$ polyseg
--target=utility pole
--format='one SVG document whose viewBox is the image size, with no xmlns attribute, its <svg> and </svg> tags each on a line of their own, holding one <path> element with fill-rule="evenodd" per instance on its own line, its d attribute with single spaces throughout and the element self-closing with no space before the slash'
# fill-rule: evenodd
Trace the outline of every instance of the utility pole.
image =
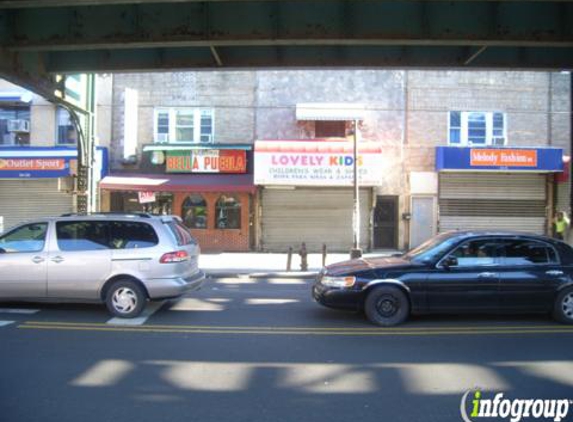
<svg viewBox="0 0 573 422">
<path fill-rule="evenodd" d="M 350 259 L 360 258 L 362 255 L 362 251 L 360 248 L 360 215 L 359 192 L 358 165 L 358 147 L 357 143 L 358 135 L 358 120 L 355 118 L 354 123 L 353 152 L 353 217 L 352 221 L 353 231 L 353 246 L 350 252 Z"/>
</svg>

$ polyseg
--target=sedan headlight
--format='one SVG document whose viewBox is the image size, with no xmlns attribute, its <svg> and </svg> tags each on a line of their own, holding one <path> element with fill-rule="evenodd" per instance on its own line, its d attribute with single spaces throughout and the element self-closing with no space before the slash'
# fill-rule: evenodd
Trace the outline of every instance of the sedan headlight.
<svg viewBox="0 0 573 422">
<path fill-rule="evenodd" d="M 321 281 L 322 284 L 329 287 L 342 288 L 346 288 L 351 287 L 355 284 L 356 278 L 352 276 L 342 277 L 338 277 L 324 276 Z"/>
</svg>

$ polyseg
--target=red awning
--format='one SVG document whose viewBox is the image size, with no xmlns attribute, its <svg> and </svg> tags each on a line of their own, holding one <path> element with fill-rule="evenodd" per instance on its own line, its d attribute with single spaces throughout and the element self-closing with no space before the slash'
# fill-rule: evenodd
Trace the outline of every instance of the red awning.
<svg viewBox="0 0 573 422">
<path fill-rule="evenodd" d="M 253 182 L 253 174 L 187 174 L 183 175 L 165 174 L 155 174 L 153 175 L 112 175 L 104 177 L 100 182 L 100 189 L 119 191 L 142 191 L 165 192 L 246 192 L 253 193 L 256 189 Z"/>
</svg>

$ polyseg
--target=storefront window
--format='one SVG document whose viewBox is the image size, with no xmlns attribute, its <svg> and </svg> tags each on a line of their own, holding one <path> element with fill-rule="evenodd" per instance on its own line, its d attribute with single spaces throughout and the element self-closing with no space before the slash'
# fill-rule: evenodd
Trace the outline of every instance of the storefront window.
<svg viewBox="0 0 573 422">
<path fill-rule="evenodd" d="M 216 203 L 216 229 L 241 229 L 241 202 L 232 196 L 223 195 L 219 197 Z"/>
<path fill-rule="evenodd" d="M 202 195 L 194 194 L 187 197 L 183 203 L 182 208 L 182 217 L 185 225 L 190 228 L 195 229 L 207 229 L 207 204 Z"/>
</svg>

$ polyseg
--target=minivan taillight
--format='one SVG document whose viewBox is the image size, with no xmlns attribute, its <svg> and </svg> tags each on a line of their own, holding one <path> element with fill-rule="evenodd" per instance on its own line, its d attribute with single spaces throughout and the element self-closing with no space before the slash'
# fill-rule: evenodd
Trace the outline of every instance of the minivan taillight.
<svg viewBox="0 0 573 422">
<path fill-rule="evenodd" d="M 177 252 L 172 252 L 164 254 L 160 259 L 160 263 L 176 263 L 185 261 L 189 259 L 189 254 L 185 251 L 175 251 Z"/>
</svg>

